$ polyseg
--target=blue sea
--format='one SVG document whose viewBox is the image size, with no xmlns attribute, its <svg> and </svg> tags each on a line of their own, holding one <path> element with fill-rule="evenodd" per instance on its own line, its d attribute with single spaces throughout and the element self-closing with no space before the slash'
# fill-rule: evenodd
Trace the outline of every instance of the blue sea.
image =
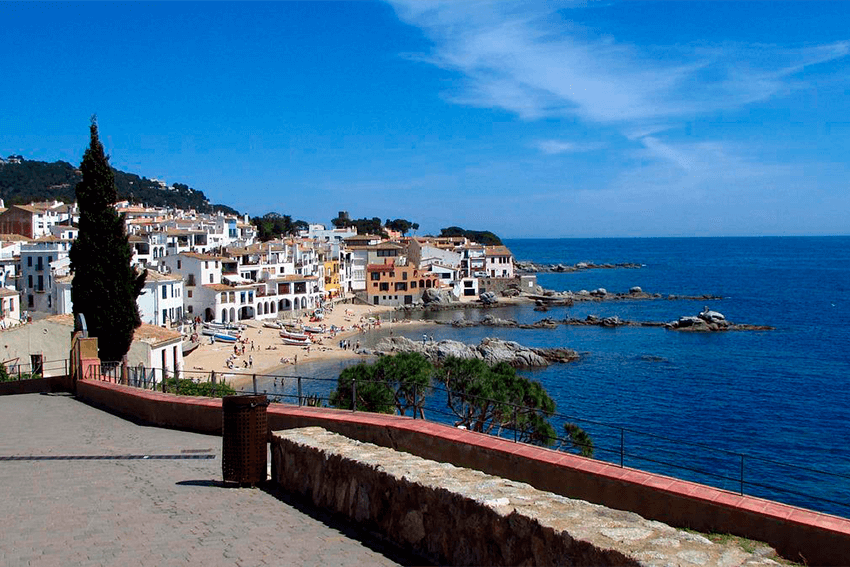
<svg viewBox="0 0 850 567">
<path fill-rule="evenodd" d="M 524 373 L 544 385 L 557 404 L 556 426 L 568 420 L 579 424 L 593 436 L 596 458 L 699 482 L 850 517 L 850 295 L 850 237 L 763 237 L 759 238 L 538 239 L 506 240 L 516 259 L 545 263 L 639 263 L 642 268 L 539 274 L 538 281 L 544 288 L 575 291 L 603 287 L 610 292 L 626 292 L 635 285 L 650 293 L 698 296 L 708 294 L 723 297 L 714 301 L 660 300 L 582 303 L 541 313 L 525 307 L 440 312 L 427 317 L 445 319 L 463 317 L 474 319 L 488 314 L 530 323 L 549 316 L 555 319 L 616 316 L 634 321 L 672 321 L 684 315 L 697 315 L 706 304 L 732 322 L 773 326 L 774 331 L 709 333 L 683 333 L 657 328 L 559 327 L 555 330 L 431 327 L 427 332 L 437 340 L 448 338 L 476 343 L 485 336 L 496 336 L 537 347 L 569 347 L 582 353 L 579 361 Z M 298 366 L 298 373 L 333 378 L 340 370 L 339 364 Z M 421 338 L 422 328 L 411 328 L 410 338 Z"/>
</svg>

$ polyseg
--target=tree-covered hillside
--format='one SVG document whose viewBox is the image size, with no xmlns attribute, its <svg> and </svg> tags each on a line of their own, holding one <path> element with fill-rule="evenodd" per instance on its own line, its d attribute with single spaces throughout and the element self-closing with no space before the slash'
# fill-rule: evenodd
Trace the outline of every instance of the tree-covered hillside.
<svg viewBox="0 0 850 567">
<path fill-rule="evenodd" d="M 76 167 L 66 162 L 60 161 L 50 163 L 23 159 L 11 159 L 7 161 L 0 161 L 0 196 L 7 206 L 14 204 L 22 204 L 41 200 L 54 199 L 66 202 L 74 202 L 74 188 L 81 179 L 81 174 Z M 210 204 L 203 192 L 195 190 L 184 184 L 176 183 L 163 188 L 160 183 L 132 173 L 127 173 L 113 168 L 119 199 L 140 203 L 150 206 L 162 206 L 196 210 L 200 212 L 212 212 L 215 207 L 230 209 L 228 207 Z"/>
</svg>

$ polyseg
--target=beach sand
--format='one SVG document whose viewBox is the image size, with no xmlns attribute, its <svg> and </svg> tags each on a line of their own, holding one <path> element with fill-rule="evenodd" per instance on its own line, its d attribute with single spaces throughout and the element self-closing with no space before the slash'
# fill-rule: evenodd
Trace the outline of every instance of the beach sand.
<svg viewBox="0 0 850 567">
<path fill-rule="evenodd" d="M 282 344 L 278 329 L 263 327 L 262 322 L 255 320 L 241 321 L 247 327 L 240 337 L 244 341 L 244 353 L 233 357 L 233 368 L 228 368 L 227 362 L 234 354 L 234 345 L 220 342 L 209 344 L 209 336 L 201 336 L 201 345 L 184 359 L 184 377 L 207 381 L 211 371 L 215 371 L 218 377 L 237 389 L 251 382 L 251 374 L 270 375 L 284 367 L 302 362 L 349 358 L 350 359 L 366 358 L 352 351 L 360 330 L 352 326 L 368 322 L 369 318 L 380 319 L 380 329 L 392 328 L 406 323 L 389 321 L 390 316 L 397 313 L 392 307 L 337 303 L 331 311 L 327 311 L 322 322 L 329 330 L 332 325 L 346 329 L 332 336 L 330 332 L 314 335 L 314 342 L 309 348 Z M 346 350 L 339 347 L 339 341 L 350 339 L 352 348 Z M 309 324 L 304 317 L 302 323 Z"/>
</svg>

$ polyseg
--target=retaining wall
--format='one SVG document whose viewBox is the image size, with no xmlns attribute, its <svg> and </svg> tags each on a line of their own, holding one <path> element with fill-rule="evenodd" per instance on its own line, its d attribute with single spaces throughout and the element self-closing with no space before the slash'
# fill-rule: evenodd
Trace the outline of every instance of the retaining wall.
<svg viewBox="0 0 850 567">
<path fill-rule="evenodd" d="M 729 533 L 769 543 L 784 557 L 811 565 L 850 565 L 850 520 L 710 487 L 538 447 L 515 443 L 495 437 L 425 421 L 387 415 L 273 404 L 268 409 L 269 431 L 317 426 L 353 439 L 403 451 L 428 459 L 482 471 L 495 476 L 527 483 L 539 489 L 621 510 L 626 510 L 675 526 L 705 532 Z M 92 381 L 78 381 L 77 398 L 156 425 L 206 433 L 221 434 L 221 401 L 143 391 L 133 388 Z"/>
</svg>

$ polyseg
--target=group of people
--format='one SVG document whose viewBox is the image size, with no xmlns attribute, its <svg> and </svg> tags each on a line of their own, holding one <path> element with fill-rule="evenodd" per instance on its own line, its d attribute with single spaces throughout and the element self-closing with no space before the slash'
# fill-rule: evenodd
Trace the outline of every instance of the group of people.
<svg viewBox="0 0 850 567">
<path fill-rule="evenodd" d="M 352 348 L 351 343 L 351 341 L 346 339 L 347 340 L 343 340 L 339 341 L 339 348 L 343 350 L 347 350 Z M 360 342 L 359 340 L 355 343 L 354 350 L 357 351 L 360 349 Z"/>
</svg>

